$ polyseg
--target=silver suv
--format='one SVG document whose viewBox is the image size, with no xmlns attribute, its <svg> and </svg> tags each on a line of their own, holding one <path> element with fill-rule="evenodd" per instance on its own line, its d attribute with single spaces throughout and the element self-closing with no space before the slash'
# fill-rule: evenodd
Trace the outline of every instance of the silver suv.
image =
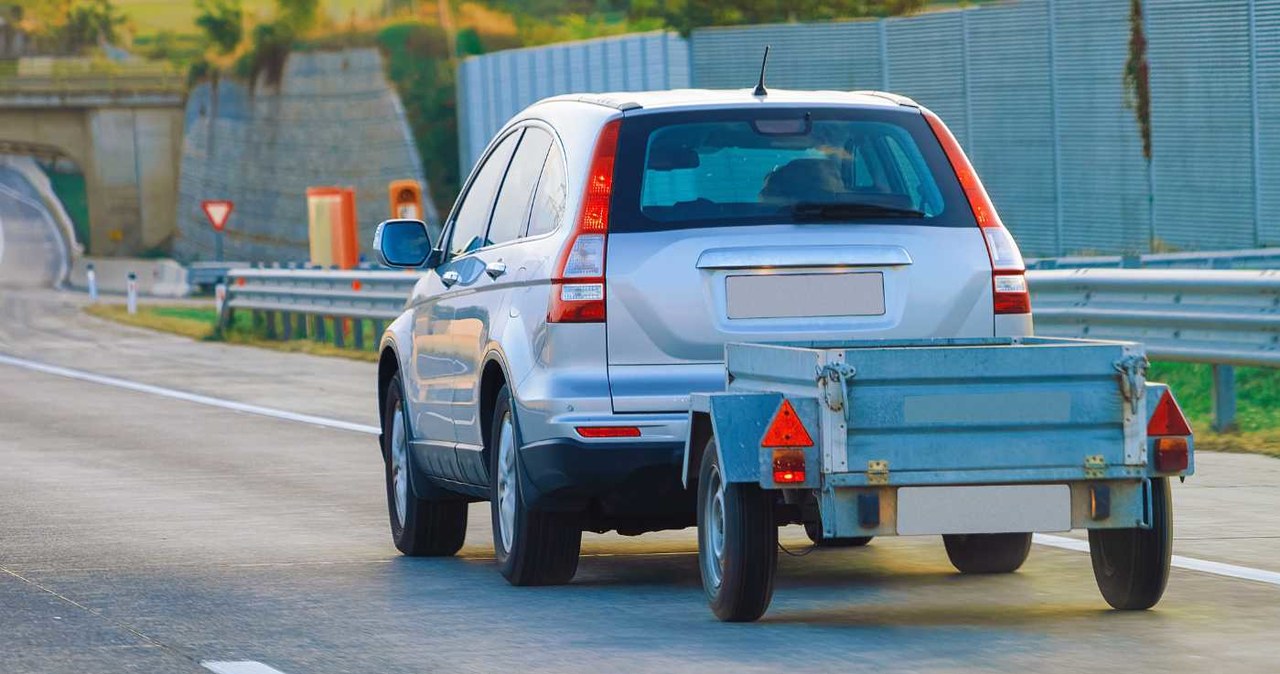
<svg viewBox="0 0 1280 674">
<path fill-rule="evenodd" d="M 381 224 L 374 245 L 386 265 L 424 270 L 404 311 L 382 336 L 378 386 L 390 521 L 395 545 L 406 555 L 453 555 L 463 543 L 469 501 L 490 500 L 496 558 L 504 576 L 516 585 L 566 583 L 576 572 L 582 530 L 631 534 L 694 524 L 693 495 L 682 488 L 680 473 L 690 392 L 724 389 L 723 347 L 726 342 L 875 338 L 982 337 L 1031 334 L 1031 316 L 1021 256 L 960 147 L 937 116 L 906 98 L 877 92 L 673 91 L 555 97 L 530 106 L 502 128 L 478 162 L 443 229 L 404 219 Z"/>
</svg>

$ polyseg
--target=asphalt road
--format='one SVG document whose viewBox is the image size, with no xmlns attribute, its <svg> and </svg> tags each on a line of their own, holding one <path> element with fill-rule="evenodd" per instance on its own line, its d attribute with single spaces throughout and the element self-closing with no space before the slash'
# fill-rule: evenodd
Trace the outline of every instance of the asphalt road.
<svg viewBox="0 0 1280 674">
<path fill-rule="evenodd" d="M 39 193 L 16 171 L 0 163 L 0 287 L 48 287 L 56 282 L 65 260 L 63 244 L 51 216 L 40 201 Z"/>
<path fill-rule="evenodd" d="M 881 672 L 1280 671 L 1280 585 L 1175 568 L 1163 604 L 1147 613 L 1109 612 L 1095 588 L 1087 554 L 1037 545 L 1022 572 L 1002 577 L 963 577 L 953 572 L 937 537 L 878 539 L 865 549 L 815 552 L 805 558 L 782 557 L 775 603 L 762 622 L 749 625 L 718 624 L 703 603 L 690 530 L 631 538 L 587 535 L 579 576 L 566 588 L 512 588 L 494 569 L 486 504 L 474 505 L 466 547 L 456 559 L 426 560 L 399 557 L 390 543 L 376 439 L 361 427 L 374 425 L 374 365 L 195 342 L 105 323 L 79 313 L 82 298 L 70 294 L 0 287 L 0 368 L 0 672 L 208 672 L 202 661 L 257 661 L 286 674 L 333 672 L 659 672 L 874 671 Z M 1198 475 L 1175 488 L 1178 555 L 1280 573 L 1280 461 L 1255 456 L 1200 454 Z M 124 381 L 301 413 L 353 424 L 355 431 L 266 416 L 165 396 L 158 389 L 121 388 Z M 789 546 L 805 548 L 802 532 L 790 527 L 783 536 Z M 31 369 L 30 360 L 76 370 L 59 374 Z M 87 380 L 75 372 L 108 375 L 121 381 Z"/>
</svg>

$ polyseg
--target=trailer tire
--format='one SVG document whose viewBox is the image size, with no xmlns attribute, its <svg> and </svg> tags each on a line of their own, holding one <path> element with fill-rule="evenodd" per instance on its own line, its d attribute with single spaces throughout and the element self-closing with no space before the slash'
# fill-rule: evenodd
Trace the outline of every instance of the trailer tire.
<svg viewBox="0 0 1280 674">
<path fill-rule="evenodd" d="M 762 617 L 771 600 L 777 561 L 777 528 L 773 512 L 773 495 L 756 484 L 724 482 L 715 439 L 711 437 L 706 444 L 699 473 L 697 512 L 700 569 L 704 588 L 712 611 L 720 620 L 728 622 L 750 622 Z"/>
<path fill-rule="evenodd" d="M 804 522 L 806 534 L 814 545 L 821 548 L 861 547 L 866 545 L 872 540 L 872 536 L 856 537 L 843 537 L 823 538 L 820 522 Z"/>
<path fill-rule="evenodd" d="M 1031 533 L 1000 533 L 998 534 L 956 534 L 943 536 L 946 551 L 953 566 L 963 574 L 983 574 L 1010 573 L 1020 568 L 1028 556 L 1032 538 Z"/>
<path fill-rule="evenodd" d="M 1089 530 L 1090 553 L 1096 581 L 1104 598 L 1113 608 L 1123 610 L 1145 610 L 1158 603 L 1164 592 L 1170 572 L 1172 540 L 1172 508 L 1171 495 L 1167 478 L 1151 479 L 1152 499 L 1152 527 L 1148 529 L 1137 528 Z"/>
</svg>

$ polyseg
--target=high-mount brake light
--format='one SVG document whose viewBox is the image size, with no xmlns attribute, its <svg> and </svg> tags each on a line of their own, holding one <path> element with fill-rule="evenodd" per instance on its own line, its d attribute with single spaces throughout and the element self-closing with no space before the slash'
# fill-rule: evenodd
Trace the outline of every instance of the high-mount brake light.
<svg viewBox="0 0 1280 674">
<path fill-rule="evenodd" d="M 943 148 L 946 156 L 961 185 L 974 216 L 983 233 L 992 266 L 994 313 L 998 315 L 1013 314 L 1026 314 L 1031 312 L 1030 299 L 1025 277 L 1025 263 L 1015 241 L 1003 224 L 989 196 L 972 165 L 953 135 L 937 115 L 924 109 L 923 115 Z"/>
<path fill-rule="evenodd" d="M 620 120 L 616 119 L 606 123 L 600 133 L 593 152 L 582 203 L 574 229 L 558 261 L 552 287 L 548 316 L 548 323 L 593 323 L 604 322 L 606 315 L 605 256 Z"/>
<path fill-rule="evenodd" d="M 1155 460 L 1156 470 L 1160 472 L 1180 472 L 1186 470 L 1189 464 L 1189 443 L 1187 439 L 1192 433 L 1190 425 L 1168 389 L 1165 389 L 1148 423 L 1147 432 L 1149 437 L 1154 438 Z"/>
</svg>

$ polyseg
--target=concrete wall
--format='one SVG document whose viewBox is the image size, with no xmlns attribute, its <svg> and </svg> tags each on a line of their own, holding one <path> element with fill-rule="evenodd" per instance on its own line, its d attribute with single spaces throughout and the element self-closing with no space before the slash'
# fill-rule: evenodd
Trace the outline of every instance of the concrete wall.
<svg viewBox="0 0 1280 674">
<path fill-rule="evenodd" d="M 0 107 L 0 142 L 46 149 L 66 156 L 77 164 L 85 176 L 89 205 L 91 240 L 87 243 L 92 253 L 109 256 L 134 254 L 167 247 L 175 230 L 177 170 L 182 129 L 182 110 L 175 107 L 104 107 Z"/>
<path fill-rule="evenodd" d="M 251 87 L 232 81 L 201 85 L 190 93 L 186 110 L 175 257 L 185 260 L 213 260 L 216 239 L 199 205 L 203 199 L 231 199 L 236 206 L 224 236 L 224 258 L 254 261 L 304 261 L 308 260 L 308 216 L 305 198 L 306 187 L 331 185 L 356 187 L 360 243 L 367 252 L 375 225 L 388 216 L 387 183 L 399 179 L 417 179 L 426 188 L 422 167 L 398 95 L 385 78 L 381 56 L 374 48 L 336 52 L 292 54 L 279 87 Z M 427 217 L 436 218 L 429 201 Z"/>
</svg>

